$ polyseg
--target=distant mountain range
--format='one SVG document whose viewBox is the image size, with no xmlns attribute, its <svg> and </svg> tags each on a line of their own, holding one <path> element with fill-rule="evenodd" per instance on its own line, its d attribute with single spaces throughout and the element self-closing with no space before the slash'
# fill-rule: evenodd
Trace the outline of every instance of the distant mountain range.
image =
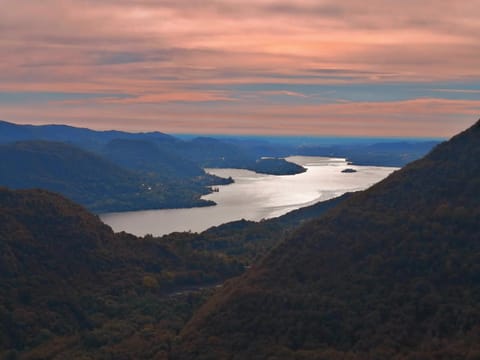
<svg viewBox="0 0 480 360">
<path fill-rule="evenodd" d="M 263 157 L 279 158 L 294 155 L 344 157 L 359 165 L 371 165 L 400 167 L 423 156 L 435 146 L 439 141 L 417 139 L 380 142 L 373 139 L 368 142 L 352 139 L 348 141 L 340 139 L 338 144 L 317 144 L 311 139 L 306 144 L 299 138 L 297 143 L 290 140 L 282 142 L 277 139 L 270 141 L 266 138 L 260 139 L 237 138 L 233 136 L 226 138 L 198 137 L 188 140 L 184 140 L 158 132 L 136 133 L 130 133 L 118 131 L 99 131 L 62 125 L 21 125 L 0 121 L 0 143 L 7 143 L 17 141 L 34 140 L 57 141 L 69 143 L 94 152 L 110 154 L 115 160 L 118 156 L 111 153 L 111 147 L 123 153 L 132 149 L 127 141 L 136 141 L 153 143 L 160 155 L 193 163 L 200 167 L 231 167 L 255 170 L 255 164 Z M 122 150 L 122 144 L 117 141 L 122 140 L 126 149 Z M 134 167 L 139 168 L 138 162 Z M 288 174 L 293 169 L 288 169 Z M 267 168 L 264 172 L 269 173 Z M 261 171 L 265 169 L 256 168 Z"/>
<path fill-rule="evenodd" d="M 201 196 L 209 192 L 209 186 L 224 184 L 232 181 L 205 174 L 204 167 L 240 168 L 273 175 L 291 175 L 304 172 L 305 168 L 280 158 L 290 155 L 300 154 L 334 156 L 347 156 L 364 164 L 399 165 L 419 157 L 429 150 L 434 144 L 430 142 L 395 143 L 366 145 L 349 145 L 322 147 L 270 143 L 266 141 L 210 138 L 200 137 L 185 141 L 159 132 L 141 133 L 130 133 L 118 131 L 99 131 L 62 125 L 21 125 L 0 121 L 0 184 L 15 189 L 42 188 L 58 192 L 98 213 L 118 211 L 188 207 L 212 205 L 212 202 L 201 200 Z"/>
<path fill-rule="evenodd" d="M 230 281 L 201 308 L 181 333 L 181 340 L 175 350 L 175 359 L 250 359 L 255 358 L 296 359 L 476 359 L 480 352 L 480 120 L 472 128 L 435 148 L 428 156 L 407 166 L 366 191 L 355 194 L 317 219 L 303 225 L 240 278 Z"/>
<path fill-rule="evenodd" d="M 210 167 L 228 167 L 263 170 L 256 165 L 262 154 L 257 154 L 254 148 L 212 138 L 200 137 L 188 141 L 184 141 L 169 135 L 157 132 L 143 133 L 130 133 L 118 131 L 99 131 L 62 125 L 21 125 L 0 121 L 0 143 L 10 143 L 18 141 L 43 141 L 64 142 L 98 154 L 107 158 L 121 166 L 137 171 L 154 172 L 161 176 L 197 176 L 205 173 L 199 168 Z M 299 168 L 300 172 L 305 170 Z"/>
<path fill-rule="evenodd" d="M 87 148 L 100 149 L 107 143 L 116 139 L 141 140 L 147 140 L 171 143 L 177 141 L 174 137 L 159 132 L 137 133 L 131 133 L 119 131 L 97 131 L 85 128 L 81 128 L 64 125 L 20 125 L 4 121 L 0 121 L 0 143 L 7 143 L 16 141 L 37 140 L 64 142 L 75 144 Z"/>
</svg>

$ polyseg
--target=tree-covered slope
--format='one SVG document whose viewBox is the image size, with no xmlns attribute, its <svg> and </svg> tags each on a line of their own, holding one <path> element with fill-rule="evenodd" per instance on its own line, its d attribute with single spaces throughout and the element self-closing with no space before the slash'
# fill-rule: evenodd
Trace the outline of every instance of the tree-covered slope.
<svg viewBox="0 0 480 360">
<path fill-rule="evenodd" d="M 135 175 L 98 156 L 67 144 L 57 142 L 35 141 L 29 141 L 4 145 L 0 145 L 0 185 L 16 188 L 43 188 L 67 194 L 73 199 L 77 201 L 81 200 L 84 195 L 88 194 L 87 202 L 94 201 L 99 195 L 112 193 L 111 188 L 122 186 L 119 191 L 132 191 L 131 183 L 135 181 Z"/>
<path fill-rule="evenodd" d="M 409 165 L 366 191 L 356 194 L 321 217 L 302 226 L 241 278 L 229 282 L 201 308 L 183 331 L 174 355 L 180 359 L 430 359 L 477 359 L 480 354 L 480 121 L 467 131 L 440 145 L 424 158 Z"/>
<path fill-rule="evenodd" d="M 209 184 L 209 179 L 200 180 L 193 182 L 172 173 L 169 181 L 154 174 L 140 173 L 133 170 L 127 170 L 98 155 L 64 143 L 43 141 L 27 141 L 0 145 L 0 186 L 6 186 L 16 189 L 41 188 L 58 192 L 96 212 L 136 210 L 144 209 L 186 207 L 206 205 L 211 203 L 199 199 L 201 195 L 209 192 L 205 186 Z"/>
<path fill-rule="evenodd" d="M 197 295 L 180 295 L 170 299 L 171 292 L 187 286 L 200 286 L 220 282 L 243 271 L 239 264 L 226 257 L 195 250 L 188 251 L 160 239 L 135 237 L 124 233 L 115 234 L 95 216 L 61 196 L 41 190 L 10 190 L 0 187 L 0 358 L 45 359 L 68 359 L 85 357 L 98 359 L 117 358 L 151 358 L 166 351 L 173 331 L 181 324 L 200 300 Z"/>
</svg>

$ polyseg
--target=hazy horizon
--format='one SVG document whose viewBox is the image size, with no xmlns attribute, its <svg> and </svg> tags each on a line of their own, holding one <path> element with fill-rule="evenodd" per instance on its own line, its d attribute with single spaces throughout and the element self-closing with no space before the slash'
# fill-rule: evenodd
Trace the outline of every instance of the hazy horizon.
<svg viewBox="0 0 480 360">
<path fill-rule="evenodd" d="M 299 141 L 311 141 L 316 143 L 321 142 L 325 144 L 335 144 L 348 143 L 352 141 L 359 141 L 360 143 L 381 142 L 421 141 L 444 141 L 448 139 L 447 137 L 421 137 L 411 136 L 407 137 L 395 136 L 353 136 L 331 135 L 309 135 L 295 134 L 289 135 L 267 134 L 252 134 L 230 133 L 169 133 L 165 132 L 160 129 L 154 129 L 147 131 L 143 131 L 123 130 L 114 128 L 100 129 L 93 127 L 83 127 L 61 123 L 54 124 L 54 123 L 37 124 L 12 122 L 1 118 L 0 122 L 4 122 L 16 125 L 35 126 L 67 126 L 96 131 L 121 131 L 134 134 L 148 133 L 149 132 L 153 133 L 157 132 L 172 136 L 184 140 L 189 140 L 197 138 L 215 138 L 221 140 L 249 140 L 268 141 L 276 143 L 293 143 Z"/>
</svg>

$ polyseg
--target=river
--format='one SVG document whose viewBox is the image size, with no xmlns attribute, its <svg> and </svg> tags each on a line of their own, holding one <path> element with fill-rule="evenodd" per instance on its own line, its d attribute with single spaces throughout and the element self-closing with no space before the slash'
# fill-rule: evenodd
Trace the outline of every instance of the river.
<svg viewBox="0 0 480 360">
<path fill-rule="evenodd" d="M 214 201 L 218 205 L 207 207 L 181 209 L 151 210 L 103 214 L 100 219 L 117 231 L 124 231 L 141 236 L 148 234 L 159 236 L 177 231 L 186 231 L 199 232 L 227 222 L 243 219 L 257 221 L 282 215 L 293 210 L 342 195 L 346 192 L 363 190 L 383 179 L 398 168 L 348 165 L 345 159 L 318 157 L 293 156 L 286 159 L 306 167 L 307 171 L 298 175 L 279 176 L 260 174 L 251 171 L 238 169 L 205 169 L 209 173 L 223 177 L 232 177 L 235 182 L 229 185 L 217 186 L 219 191 L 202 197 Z M 346 167 L 357 171 L 350 173 L 341 173 Z"/>
</svg>

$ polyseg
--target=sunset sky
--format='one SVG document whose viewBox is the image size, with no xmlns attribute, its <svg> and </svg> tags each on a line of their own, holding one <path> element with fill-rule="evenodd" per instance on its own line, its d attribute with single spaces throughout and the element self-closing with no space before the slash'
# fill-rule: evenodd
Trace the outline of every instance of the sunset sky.
<svg viewBox="0 0 480 360">
<path fill-rule="evenodd" d="M 480 0 L 342 0 L 299 0 L 295 1 L 238 0 L 0 0 L 0 119 L 14 122 L 35 124 L 62 123 L 98 129 L 120 129 L 132 131 L 156 130 L 169 133 L 249 134 L 448 137 L 474 123 L 480 116 Z"/>
</svg>

